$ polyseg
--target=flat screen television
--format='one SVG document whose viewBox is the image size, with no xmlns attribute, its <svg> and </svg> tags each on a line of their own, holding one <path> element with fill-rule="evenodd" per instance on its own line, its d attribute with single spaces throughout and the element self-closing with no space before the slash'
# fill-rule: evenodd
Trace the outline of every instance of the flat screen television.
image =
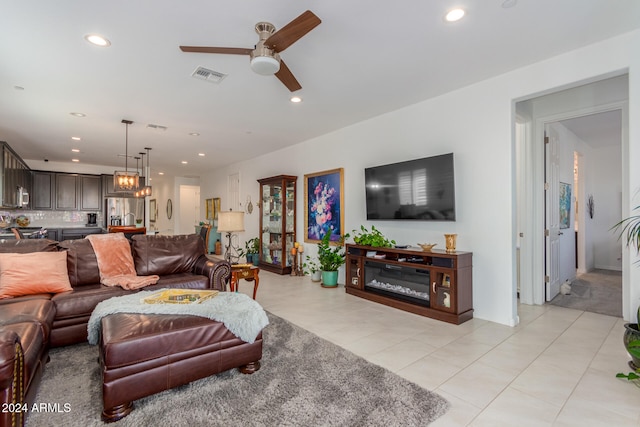
<svg viewBox="0 0 640 427">
<path fill-rule="evenodd" d="M 454 158 L 453 153 L 367 168 L 365 170 L 366 200 L 367 220 L 415 220 L 438 221 L 455 221 L 455 197 Z"/>
</svg>

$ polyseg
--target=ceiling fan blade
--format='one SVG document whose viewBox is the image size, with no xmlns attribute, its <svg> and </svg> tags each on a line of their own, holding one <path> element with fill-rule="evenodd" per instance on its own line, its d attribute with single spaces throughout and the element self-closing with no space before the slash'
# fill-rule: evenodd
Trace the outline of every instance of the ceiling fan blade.
<svg viewBox="0 0 640 427">
<path fill-rule="evenodd" d="M 266 39 L 264 43 L 267 47 L 277 52 L 283 51 L 321 23 L 321 21 L 315 14 L 308 10 L 307 10 L 292 21 Z"/>
<path fill-rule="evenodd" d="M 180 46 L 180 49 L 184 52 L 204 53 L 227 54 L 248 55 L 254 50 L 249 48 L 240 48 L 218 47 L 194 46 Z"/>
<path fill-rule="evenodd" d="M 292 92 L 296 91 L 302 88 L 300 84 L 283 61 L 281 59 L 280 64 L 280 70 L 274 75 Z"/>
</svg>

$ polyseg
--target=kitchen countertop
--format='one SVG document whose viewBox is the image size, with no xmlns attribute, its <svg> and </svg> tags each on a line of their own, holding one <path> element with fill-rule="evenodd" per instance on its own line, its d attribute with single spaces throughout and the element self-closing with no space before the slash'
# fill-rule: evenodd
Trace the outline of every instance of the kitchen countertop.
<svg viewBox="0 0 640 427">
<path fill-rule="evenodd" d="M 108 231 L 105 228 L 97 225 L 90 225 L 79 224 L 77 225 L 51 226 L 37 226 L 31 225 L 26 227 L 10 226 L 4 229 L 0 229 L 0 239 L 14 239 L 15 236 L 11 230 L 11 228 L 15 228 L 21 231 L 24 236 L 27 237 L 34 233 L 38 232 L 42 229 L 84 229 L 82 230 L 91 229 L 101 229 L 105 233 Z"/>
<path fill-rule="evenodd" d="M 146 227 L 142 226 L 141 227 L 135 226 L 108 226 L 107 230 L 108 230 L 109 233 L 116 233 L 120 232 L 125 233 L 132 233 L 141 234 L 146 233 Z"/>
</svg>

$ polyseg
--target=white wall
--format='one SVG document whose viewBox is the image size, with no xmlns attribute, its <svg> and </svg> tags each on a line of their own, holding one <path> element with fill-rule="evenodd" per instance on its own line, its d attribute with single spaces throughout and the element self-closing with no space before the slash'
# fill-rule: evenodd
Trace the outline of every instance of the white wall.
<svg viewBox="0 0 640 427">
<path fill-rule="evenodd" d="M 588 219 L 592 237 L 591 241 L 593 254 L 594 268 L 617 270 L 622 270 L 622 250 L 616 233 L 610 228 L 622 218 L 622 185 L 619 168 L 621 156 L 621 147 L 616 145 L 593 149 L 593 159 L 594 175 L 591 184 L 593 190 L 595 211 L 593 219 Z"/>
<path fill-rule="evenodd" d="M 515 181 L 512 125 L 514 118 L 514 101 L 580 81 L 630 68 L 630 116 L 640 110 L 640 88 L 631 84 L 640 77 L 640 58 L 634 46 L 640 45 L 640 31 L 632 33 L 556 57 L 360 123 L 279 151 L 221 168 L 202 178 L 202 199 L 226 193 L 226 178 L 229 173 L 240 172 L 241 201 L 251 194 L 252 200 L 258 201 L 258 186 L 256 179 L 279 174 L 290 174 L 299 176 L 297 205 L 298 211 L 297 234 L 303 236 L 303 174 L 343 167 L 345 174 L 345 229 L 350 230 L 362 224 L 374 225 L 390 238 L 400 243 L 414 244 L 420 241 L 437 242 L 444 247 L 443 233 L 458 233 L 458 249 L 474 252 L 473 294 L 476 317 L 510 325 L 517 324 L 515 277 Z M 457 222 L 370 222 L 365 219 L 363 169 L 368 166 L 439 154 L 455 152 Z M 629 153 L 640 156 L 639 124 L 630 122 Z M 245 220 L 245 232 L 241 240 L 258 235 L 258 209 Z M 640 187 L 640 171 L 631 173 L 631 187 Z M 634 307 L 640 295 L 640 280 L 630 296 Z"/>
</svg>

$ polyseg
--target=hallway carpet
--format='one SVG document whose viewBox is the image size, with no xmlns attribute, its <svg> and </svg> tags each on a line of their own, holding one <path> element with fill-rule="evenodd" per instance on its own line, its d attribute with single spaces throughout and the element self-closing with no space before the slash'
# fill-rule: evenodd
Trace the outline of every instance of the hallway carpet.
<svg viewBox="0 0 640 427">
<path fill-rule="evenodd" d="M 607 315 L 617 317 L 622 317 L 622 274 L 620 271 L 597 269 L 578 276 L 571 284 L 571 293 L 567 295 L 559 294 L 549 303 L 553 305 Z"/>
</svg>

